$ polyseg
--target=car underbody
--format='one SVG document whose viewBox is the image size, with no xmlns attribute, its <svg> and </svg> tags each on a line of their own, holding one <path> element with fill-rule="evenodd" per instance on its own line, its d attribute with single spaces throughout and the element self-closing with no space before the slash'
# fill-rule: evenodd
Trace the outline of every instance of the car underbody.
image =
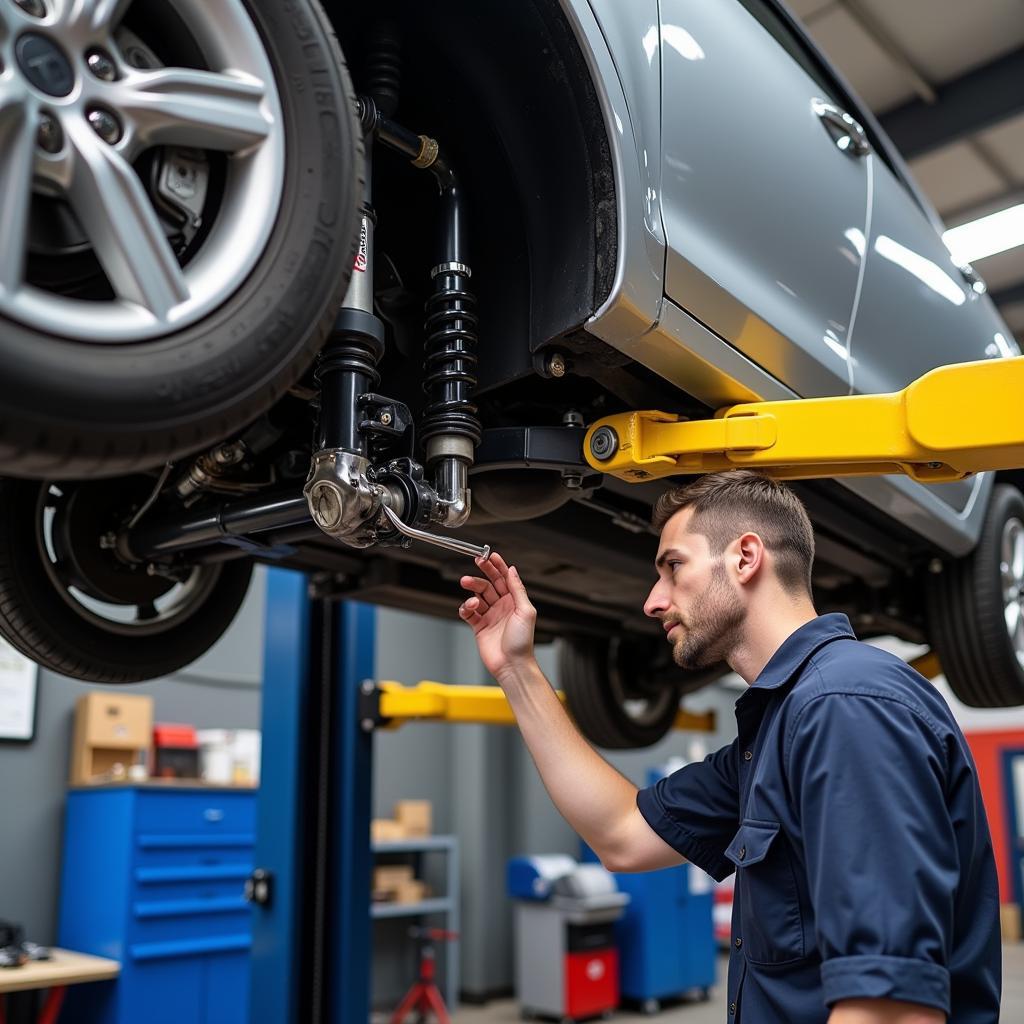
<svg viewBox="0 0 1024 1024">
<path fill-rule="evenodd" d="M 85 633 L 73 658 L 29 627 L 30 611 L 6 624 L 26 652 L 59 672 L 108 683 L 147 678 L 201 652 L 208 637 L 179 649 L 175 629 L 203 611 L 218 586 L 228 587 L 224 616 L 229 622 L 253 561 L 303 570 L 318 593 L 454 618 L 472 545 L 496 547 L 529 580 L 541 638 L 602 645 L 606 660 L 641 663 L 640 692 L 667 691 L 662 722 L 679 693 L 703 684 L 710 676 L 683 677 L 671 664 L 659 624 L 643 616 L 657 542 L 649 517 L 664 483 L 626 484 L 593 471 L 581 453 L 585 426 L 604 416 L 642 407 L 691 418 L 714 414 L 707 402 L 605 343 L 589 327 L 615 287 L 621 246 L 617 177 L 601 97 L 562 7 L 553 0 L 480 5 L 458 0 L 441 10 L 401 1 L 385 17 L 363 10 L 335 17 L 334 27 L 355 81 L 348 150 L 324 128 L 321 155 L 356 164 L 352 281 L 330 283 L 343 302 L 325 318 L 321 343 L 303 342 L 311 354 L 259 415 L 199 446 L 182 433 L 161 457 L 79 451 L 77 440 L 61 459 L 28 444 L 2 451 L 19 480 L 4 481 L 15 546 L 31 545 L 42 569 L 0 561 L 0 581 L 33 571 L 61 596 L 54 609 L 140 642 L 137 655 L 108 669 Z M 817 548 L 813 582 L 818 610 L 847 612 L 862 637 L 889 634 L 917 643 L 928 642 L 927 579 L 949 553 L 833 481 L 795 484 L 815 525 Z M 177 259 L 185 266 L 203 247 L 233 184 L 224 154 L 169 145 L 144 151 L 137 166 Z M 44 193 L 32 201 L 26 279 L 31 287 L 101 304 L 111 296 L 108 278 L 74 215 L 58 196 Z M 139 70 L 202 61 L 172 8 L 135 3 L 114 39 Z M 213 384 L 180 379 L 182 404 Z M 283 263 L 313 258 L 289 251 Z"/>
</svg>

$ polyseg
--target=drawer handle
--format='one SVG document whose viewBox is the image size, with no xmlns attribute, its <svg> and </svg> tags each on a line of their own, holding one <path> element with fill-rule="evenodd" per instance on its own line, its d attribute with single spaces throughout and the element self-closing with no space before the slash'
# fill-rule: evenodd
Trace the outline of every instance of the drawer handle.
<svg viewBox="0 0 1024 1024">
<path fill-rule="evenodd" d="M 224 810 L 217 808 L 208 808 L 203 811 L 203 816 L 206 821 L 213 823 L 221 821 L 224 816 Z"/>
</svg>

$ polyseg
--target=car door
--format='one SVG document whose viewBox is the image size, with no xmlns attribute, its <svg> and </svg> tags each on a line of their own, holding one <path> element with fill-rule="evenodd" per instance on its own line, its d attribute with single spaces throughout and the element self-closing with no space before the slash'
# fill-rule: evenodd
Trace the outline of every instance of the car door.
<svg viewBox="0 0 1024 1024">
<path fill-rule="evenodd" d="M 855 390 L 874 394 L 901 389 L 926 371 L 942 364 L 1016 354 L 1016 345 L 977 278 L 957 266 L 941 238 L 940 229 L 897 167 L 887 157 L 878 145 L 869 170 L 872 176 L 872 213 L 863 284 L 851 340 Z"/>
<path fill-rule="evenodd" d="M 668 247 L 665 282 L 667 296 L 803 397 L 845 393 L 852 387 L 848 333 L 862 263 L 867 211 L 866 157 L 852 134 L 858 127 L 844 122 L 842 105 L 828 71 L 766 0 L 661 0 L 661 43 L 663 74 L 663 154 L 662 207 Z"/>
<path fill-rule="evenodd" d="M 853 111 L 867 126 L 873 151 L 868 160 L 871 195 L 870 227 L 866 241 L 864 276 L 851 331 L 851 366 L 855 392 L 882 393 L 899 390 L 932 368 L 949 363 L 1014 355 L 1019 351 L 1011 333 L 1003 323 L 978 277 L 956 265 L 942 239 L 939 219 L 905 177 L 899 159 L 866 114 Z M 977 483 L 967 481 L 931 487 L 931 491 L 958 514 L 969 510 Z"/>
</svg>

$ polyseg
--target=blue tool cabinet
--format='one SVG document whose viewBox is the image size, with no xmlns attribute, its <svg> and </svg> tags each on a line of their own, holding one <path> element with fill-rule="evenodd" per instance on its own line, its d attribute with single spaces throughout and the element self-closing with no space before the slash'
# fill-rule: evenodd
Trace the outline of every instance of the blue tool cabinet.
<svg viewBox="0 0 1024 1024">
<path fill-rule="evenodd" d="M 140 784 L 83 788 L 70 791 L 67 798 L 58 945 L 115 959 L 122 964 L 119 980 L 69 988 L 62 1020 L 110 1024 L 248 1024 L 251 911 L 242 894 L 254 863 L 256 792 L 252 790 Z"/>
<path fill-rule="evenodd" d="M 630 893 L 631 899 L 624 915 L 615 925 L 616 939 L 620 952 L 620 984 L 622 997 L 641 1002 L 646 1010 L 655 1010 L 662 999 L 679 996 L 695 989 L 705 992 L 715 981 L 715 945 L 713 933 L 711 892 L 690 892 L 689 873 L 698 869 L 689 864 L 640 874 L 615 874 L 620 890 Z"/>
<path fill-rule="evenodd" d="M 713 896 L 710 886 L 691 885 L 691 873 L 701 870 L 688 863 L 679 866 L 643 873 L 614 873 L 618 889 L 630 895 L 630 901 L 613 927 L 620 960 L 620 994 L 623 999 L 640 1003 L 645 1012 L 652 1013 L 659 1009 L 662 1000 L 676 998 L 696 990 L 705 997 L 716 980 L 716 946 L 713 927 Z M 581 860 L 596 863 L 599 859 L 586 844 L 581 842 Z"/>
</svg>

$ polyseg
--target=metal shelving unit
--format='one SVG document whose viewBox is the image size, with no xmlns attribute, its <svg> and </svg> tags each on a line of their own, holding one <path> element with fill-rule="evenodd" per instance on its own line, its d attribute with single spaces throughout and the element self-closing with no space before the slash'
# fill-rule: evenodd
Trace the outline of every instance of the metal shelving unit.
<svg viewBox="0 0 1024 1024">
<path fill-rule="evenodd" d="M 373 843 L 371 849 L 374 857 L 380 854 L 415 854 L 442 853 L 446 855 L 445 886 L 444 896 L 406 904 L 382 902 L 370 904 L 371 918 L 378 919 L 411 916 L 441 915 L 445 918 L 444 929 L 458 933 L 460 929 L 459 904 L 459 870 L 457 837 L 450 835 L 440 835 L 407 840 Z M 442 987 L 443 995 L 450 1012 L 454 1012 L 458 1003 L 459 981 L 459 940 L 445 941 L 445 968 Z"/>
</svg>

